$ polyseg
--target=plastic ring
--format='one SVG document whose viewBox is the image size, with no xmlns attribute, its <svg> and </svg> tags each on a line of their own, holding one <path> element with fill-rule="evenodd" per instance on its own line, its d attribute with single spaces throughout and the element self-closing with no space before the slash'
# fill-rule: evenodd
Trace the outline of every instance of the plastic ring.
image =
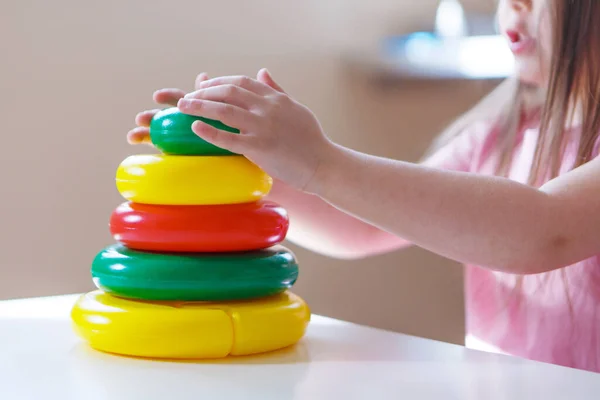
<svg viewBox="0 0 600 400">
<path fill-rule="evenodd" d="M 116 174 L 116 186 L 121 195 L 127 200 L 138 203 L 170 205 L 203 205 L 244 203 L 256 201 L 267 195 L 272 186 L 272 178 L 257 166 L 243 156 L 171 156 L 170 155 L 138 155 L 130 156 L 121 163 Z"/>
<path fill-rule="evenodd" d="M 155 147 L 165 154 L 186 155 L 230 155 L 235 154 L 229 151 L 218 147 L 204 140 L 198 136 L 192 131 L 191 126 L 194 122 L 199 120 L 212 126 L 218 129 L 233 133 L 239 133 L 239 130 L 228 126 L 219 121 L 181 113 L 177 107 L 172 107 L 158 112 L 153 118 L 150 124 L 150 138 Z"/>
<path fill-rule="evenodd" d="M 130 356 L 176 359 L 205 359 L 254 354 L 277 350 L 297 343 L 304 335 L 311 316 L 309 308 L 303 299 L 289 292 L 248 302 L 198 303 L 146 302 L 129 300 L 111 296 L 100 291 L 94 291 L 80 297 L 74 306 L 71 315 L 77 334 L 89 343 L 96 350 Z"/>
<path fill-rule="evenodd" d="M 170 252 L 232 252 L 264 249 L 282 242 L 285 238 L 289 227 L 289 219 L 286 210 L 274 202 L 262 200 L 251 203 L 224 205 L 190 206 L 170 206 L 141 204 L 128 202 L 119 205 L 113 212 L 110 219 L 110 232 L 115 240 L 130 248 L 138 250 Z"/>
<path fill-rule="evenodd" d="M 258 298 L 283 292 L 294 285 L 298 277 L 298 265 L 294 254 L 286 248 L 279 245 L 263 250 L 238 253 L 170 253 L 142 252 L 119 245 L 111 245 L 99 253 L 92 262 L 91 274 L 97 288 L 114 295 L 129 298 L 147 300 L 221 301 Z"/>
</svg>

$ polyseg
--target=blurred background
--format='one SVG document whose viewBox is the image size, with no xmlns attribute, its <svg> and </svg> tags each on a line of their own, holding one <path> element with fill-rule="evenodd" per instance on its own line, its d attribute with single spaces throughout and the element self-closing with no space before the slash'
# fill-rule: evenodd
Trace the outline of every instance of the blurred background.
<svg viewBox="0 0 600 400">
<path fill-rule="evenodd" d="M 0 162 L 0 299 L 84 292 L 94 289 L 90 276 L 90 262 L 99 250 L 113 242 L 108 231 L 108 218 L 115 207 L 124 201 L 115 189 L 114 176 L 118 164 L 130 154 L 154 151 L 148 147 L 131 147 L 124 140 L 137 112 L 153 107 L 152 91 L 168 86 L 191 90 L 197 73 L 255 75 L 260 67 L 267 67 L 286 91 L 315 111 L 328 135 L 341 144 L 373 154 L 416 162 L 432 139 L 449 123 L 499 83 L 511 65 L 494 35 L 494 0 L 439 1 L 435 0 L 222 0 L 146 1 L 4 0 L 0 14 L 0 104 L 2 151 Z M 287 243 L 297 254 L 301 267 L 300 278 L 294 290 L 306 299 L 314 313 L 447 342 L 464 344 L 464 326 L 461 266 L 417 248 L 357 261 L 340 261 L 317 255 Z"/>
</svg>

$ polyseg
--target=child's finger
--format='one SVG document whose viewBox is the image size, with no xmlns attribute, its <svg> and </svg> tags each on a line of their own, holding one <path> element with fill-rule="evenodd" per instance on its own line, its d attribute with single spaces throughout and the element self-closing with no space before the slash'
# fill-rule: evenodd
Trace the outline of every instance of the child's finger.
<svg viewBox="0 0 600 400">
<path fill-rule="evenodd" d="M 268 85 L 279 92 L 286 93 L 282 87 L 278 84 L 275 81 L 268 70 L 264 68 L 260 70 L 259 71 L 257 75 L 257 80 L 264 83 Z"/>
<path fill-rule="evenodd" d="M 259 124 L 258 116 L 248 111 L 233 105 L 208 100 L 186 99 L 181 99 L 177 105 L 181 112 L 186 114 L 198 116 L 220 121 L 225 124 L 238 129 L 241 131 L 248 130 L 252 131 L 256 129 Z"/>
<path fill-rule="evenodd" d="M 159 109 L 154 109 L 152 110 L 146 110 L 141 112 L 136 115 L 135 120 L 136 125 L 144 127 L 149 127 L 152 120 L 152 119 L 156 113 L 160 111 Z"/>
<path fill-rule="evenodd" d="M 196 78 L 194 87 L 197 89 L 199 88 L 200 83 L 205 81 L 209 79 L 208 74 L 204 73 L 200 73 Z"/>
<path fill-rule="evenodd" d="M 155 147 L 149 135 L 147 136 L 145 136 L 141 143 L 142 144 L 149 145 L 151 147 Z"/>
<path fill-rule="evenodd" d="M 155 92 L 153 96 L 154 101 L 159 104 L 164 104 L 173 106 L 177 106 L 177 101 L 185 95 L 185 92 L 179 89 L 169 88 L 164 88 L 166 89 L 161 89 Z"/>
<path fill-rule="evenodd" d="M 265 102 L 265 98 L 238 86 L 229 84 L 225 85 L 215 86 L 205 89 L 201 89 L 191 93 L 186 94 L 185 99 L 190 99 L 207 100 L 226 103 L 248 110 Z"/>
<path fill-rule="evenodd" d="M 262 96 L 275 93 L 274 89 L 267 85 L 254 79 L 244 76 L 226 76 L 206 80 L 199 83 L 197 89 L 205 89 L 210 87 L 231 84 L 255 93 Z"/>
<path fill-rule="evenodd" d="M 198 135 L 199 137 L 216 146 L 234 153 L 243 154 L 246 147 L 245 137 L 241 135 L 220 130 L 201 121 L 195 121 L 192 125 L 192 131 Z"/>
<path fill-rule="evenodd" d="M 138 127 L 131 130 L 127 133 L 127 139 L 128 143 L 133 144 L 140 144 L 145 142 L 149 140 L 149 129 L 146 127 Z"/>
</svg>

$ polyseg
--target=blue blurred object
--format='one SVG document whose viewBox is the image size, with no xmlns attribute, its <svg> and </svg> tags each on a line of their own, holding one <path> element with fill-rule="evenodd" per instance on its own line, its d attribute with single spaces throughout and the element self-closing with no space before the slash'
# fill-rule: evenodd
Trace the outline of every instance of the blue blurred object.
<svg viewBox="0 0 600 400">
<path fill-rule="evenodd" d="M 385 77 L 413 80 L 493 80 L 504 79 L 512 75 L 514 70 L 514 58 L 504 38 L 498 34 L 494 16 L 487 14 L 466 14 L 459 0 L 441 0 L 437 11 L 433 31 L 418 31 L 407 34 L 387 37 L 382 40 L 376 51 L 364 51 L 354 55 L 349 55 L 348 59 L 351 64 Z"/>
<path fill-rule="evenodd" d="M 469 19 L 475 16 L 467 16 L 459 0 L 441 0 L 436 13 L 434 32 L 415 32 L 410 34 L 386 38 L 383 43 L 381 55 L 386 63 L 391 63 L 398 73 L 413 77 L 446 79 L 450 78 L 473 79 L 492 79 L 505 78 L 511 75 L 514 67 L 514 59 L 504 39 L 499 34 L 485 34 L 469 35 L 469 31 L 476 31 L 475 26 L 470 26 Z M 487 32 L 492 33 L 495 27 L 491 17 L 487 23 Z"/>
<path fill-rule="evenodd" d="M 512 74 L 514 66 L 514 58 L 507 45 L 504 38 L 498 35 L 491 35 L 456 37 L 442 37 L 433 32 L 416 32 L 410 34 L 385 38 L 382 45 L 383 58 L 407 74 L 424 77 L 441 78 L 488 79 L 506 78 Z"/>
<path fill-rule="evenodd" d="M 435 32 L 416 32 L 406 35 L 384 38 L 382 49 L 385 62 L 390 63 L 396 68 L 397 72 L 418 77 L 433 78 L 492 79 L 509 77 L 512 73 L 514 66 L 514 59 L 504 39 L 499 34 L 485 34 L 469 35 L 469 31 L 479 30 L 474 26 L 469 26 L 469 20 L 476 16 L 467 16 L 459 0 L 441 0 L 436 13 L 435 26 Z M 493 32 L 495 27 L 491 17 L 486 24 L 488 33 Z"/>
<path fill-rule="evenodd" d="M 494 79 L 507 77 L 512 74 L 514 66 L 514 59 L 503 37 L 498 35 L 472 36 L 444 38 L 430 32 L 416 32 L 408 35 L 386 38 L 383 44 L 383 57 L 407 72 L 418 75 L 442 78 Z"/>
</svg>

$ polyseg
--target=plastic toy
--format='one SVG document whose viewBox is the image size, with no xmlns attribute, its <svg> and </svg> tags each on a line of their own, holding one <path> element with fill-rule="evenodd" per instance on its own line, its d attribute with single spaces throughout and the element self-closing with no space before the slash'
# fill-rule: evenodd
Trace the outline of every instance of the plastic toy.
<svg viewBox="0 0 600 400">
<path fill-rule="evenodd" d="M 239 130 L 228 126 L 219 121 L 181 113 L 177 107 L 172 107 L 158 112 L 153 118 L 150 125 L 150 138 L 155 147 L 165 154 L 184 155 L 232 155 L 233 153 L 207 142 L 199 137 L 192 131 L 191 126 L 195 121 L 199 120 L 217 128 L 232 133 L 239 133 Z"/>
<path fill-rule="evenodd" d="M 310 309 L 302 299 L 289 291 L 298 279 L 299 268 L 295 254 L 280 244 L 285 238 L 290 222 L 286 211 L 279 205 L 264 199 L 271 189 L 273 179 L 245 157 L 223 151 L 203 141 L 191 131 L 191 124 L 196 117 L 184 116 L 174 108 L 156 114 L 151 123 L 151 138 L 162 154 L 130 156 L 120 164 L 116 173 L 116 188 L 127 201 L 118 206 L 111 215 L 109 227 L 116 243 L 101 250 L 92 261 L 91 275 L 97 290 L 81 296 L 73 307 L 71 315 L 75 332 L 94 349 L 119 355 L 174 359 L 205 359 L 254 354 L 280 349 L 297 343 L 304 335 L 311 316 Z M 219 121 L 206 120 L 212 125 L 227 130 Z"/>
<path fill-rule="evenodd" d="M 310 317 L 310 310 L 302 299 L 289 292 L 252 301 L 212 303 L 143 302 L 118 298 L 99 291 L 95 291 L 80 297 L 72 311 L 72 318 L 77 333 L 88 341 L 91 347 L 105 352 L 142 357 L 182 359 L 220 358 L 230 355 L 235 356 L 248 355 L 280 349 L 296 343 L 303 336 Z"/>
<path fill-rule="evenodd" d="M 179 253 L 175 254 L 137 251 L 120 245 L 112 245 L 100 252 L 94 259 L 91 272 L 95 285 L 104 291 L 122 297 L 146 300 L 216 301 L 248 299 L 269 296 L 283 292 L 294 284 L 298 276 L 298 266 L 294 254 L 286 248 L 280 245 L 257 251 L 234 253 Z"/>
<path fill-rule="evenodd" d="M 135 155 L 129 157 L 122 162 L 117 171 L 116 178 L 117 189 L 125 199 L 138 203 L 170 205 L 202 205 L 233 204 L 257 201 L 268 194 L 272 185 L 272 178 L 245 157 L 239 156 L 201 156 Z"/>
<path fill-rule="evenodd" d="M 231 252 L 257 250 L 278 244 L 284 240 L 289 226 L 289 218 L 285 209 L 271 201 L 260 200 L 256 202 L 226 205 L 192 206 L 171 206 L 142 204 L 127 202 L 120 205 L 113 212 L 110 219 L 110 231 L 116 241 L 132 249 L 151 251 L 178 252 Z"/>
</svg>

